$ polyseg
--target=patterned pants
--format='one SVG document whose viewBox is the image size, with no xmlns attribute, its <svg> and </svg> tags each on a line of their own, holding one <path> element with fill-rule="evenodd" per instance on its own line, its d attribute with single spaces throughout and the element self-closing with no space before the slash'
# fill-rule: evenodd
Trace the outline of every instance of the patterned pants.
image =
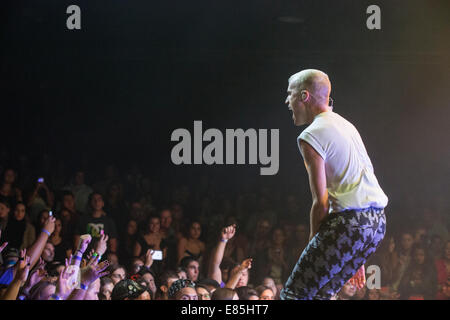
<svg viewBox="0 0 450 320">
<path fill-rule="evenodd" d="M 288 279 L 280 295 L 281 300 L 308 300 L 317 299 L 322 300 L 329 299 L 340 290 L 343 286 L 367 260 L 370 255 L 375 252 L 378 245 L 384 237 L 386 229 L 386 220 L 384 209 L 368 208 L 359 210 L 352 210 L 329 214 L 321 224 L 318 232 L 311 240 L 301 255 L 291 275 Z"/>
</svg>

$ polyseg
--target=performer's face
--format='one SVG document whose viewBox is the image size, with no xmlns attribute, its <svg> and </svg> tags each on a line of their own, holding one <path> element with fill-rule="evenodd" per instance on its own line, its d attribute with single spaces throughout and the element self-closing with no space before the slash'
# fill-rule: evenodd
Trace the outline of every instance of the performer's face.
<svg viewBox="0 0 450 320">
<path fill-rule="evenodd" d="M 296 127 L 307 123 L 306 111 L 306 107 L 304 103 L 301 98 L 301 94 L 299 90 L 297 85 L 292 82 L 290 82 L 287 90 L 288 94 L 285 103 L 288 104 L 288 109 L 292 111 L 292 118 Z"/>
</svg>

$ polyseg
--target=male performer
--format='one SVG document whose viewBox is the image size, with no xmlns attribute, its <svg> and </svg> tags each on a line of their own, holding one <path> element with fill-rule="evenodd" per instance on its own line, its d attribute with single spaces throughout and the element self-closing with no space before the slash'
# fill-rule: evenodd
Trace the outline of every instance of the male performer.
<svg viewBox="0 0 450 320">
<path fill-rule="evenodd" d="M 383 211 L 388 201 L 375 176 L 373 167 L 357 129 L 343 117 L 332 111 L 332 106 L 329 106 L 331 85 L 328 75 L 318 70 L 310 69 L 294 74 L 289 78 L 288 95 L 286 102 L 293 113 L 294 124 L 298 126 L 306 124 L 310 124 L 300 135 L 297 140 L 308 174 L 313 203 L 310 213 L 310 242 L 302 253 L 293 271 L 281 293 L 281 299 L 292 300 L 329 299 L 342 288 L 345 283 L 357 273 L 364 275 L 364 264 L 370 255 L 374 252 L 384 236 L 386 219 Z"/>
</svg>

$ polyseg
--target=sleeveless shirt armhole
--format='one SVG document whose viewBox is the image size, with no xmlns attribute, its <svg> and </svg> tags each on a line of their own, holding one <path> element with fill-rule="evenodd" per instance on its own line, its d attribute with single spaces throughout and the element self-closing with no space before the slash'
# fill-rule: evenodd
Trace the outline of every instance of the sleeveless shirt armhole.
<svg viewBox="0 0 450 320">
<path fill-rule="evenodd" d="M 302 133 L 297 139 L 297 144 L 300 152 L 303 158 L 304 158 L 304 156 L 300 147 L 300 140 L 303 140 L 313 147 L 316 152 L 321 156 L 324 161 L 326 160 L 326 155 L 322 148 L 322 147 L 318 141 L 314 138 L 314 136 L 307 132 L 302 132 Z"/>
</svg>

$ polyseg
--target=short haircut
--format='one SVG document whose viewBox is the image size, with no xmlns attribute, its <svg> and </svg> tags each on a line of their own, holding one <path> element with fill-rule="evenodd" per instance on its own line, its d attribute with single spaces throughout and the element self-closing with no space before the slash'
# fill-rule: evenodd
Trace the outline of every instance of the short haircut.
<svg viewBox="0 0 450 320">
<path fill-rule="evenodd" d="M 182 267 L 186 272 L 187 267 L 190 263 L 194 261 L 198 262 L 199 261 L 195 258 L 191 256 L 187 256 L 183 258 L 182 258 L 180 262 L 180 267 Z"/>
<path fill-rule="evenodd" d="M 233 289 L 229 288 L 219 288 L 215 290 L 212 295 L 211 300 L 233 300 L 233 298 L 236 293 Z"/>
<path fill-rule="evenodd" d="M 171 277 L 172 278 L 178 279 L 179 278 L 176 272 L 177 271 L 171 270 L 164 270 L 157 279 L 157 284 L 158 288 L 164 285 L 164 286 L 168 287 L 168 281 Z"/>
<path fill-rule="evenodd" d="M 241 287 L 235 289 L 235 290 L 238 295 L 240 300 L 250 300 L 248 299 L 252 296 L 259 296 L 256 290 L 247 286 L 243 286 Z"/>
<path fill-rule="evenodd" d="M 275 294 L 271 288 L 263 285 L 261 285 L 257 287 L 256 286 L 255 290 L 257 293 L 258 297 L 260 297 L 262 293 L 266 290 L 270 290 L 275 296 Z"/>
</svg>

